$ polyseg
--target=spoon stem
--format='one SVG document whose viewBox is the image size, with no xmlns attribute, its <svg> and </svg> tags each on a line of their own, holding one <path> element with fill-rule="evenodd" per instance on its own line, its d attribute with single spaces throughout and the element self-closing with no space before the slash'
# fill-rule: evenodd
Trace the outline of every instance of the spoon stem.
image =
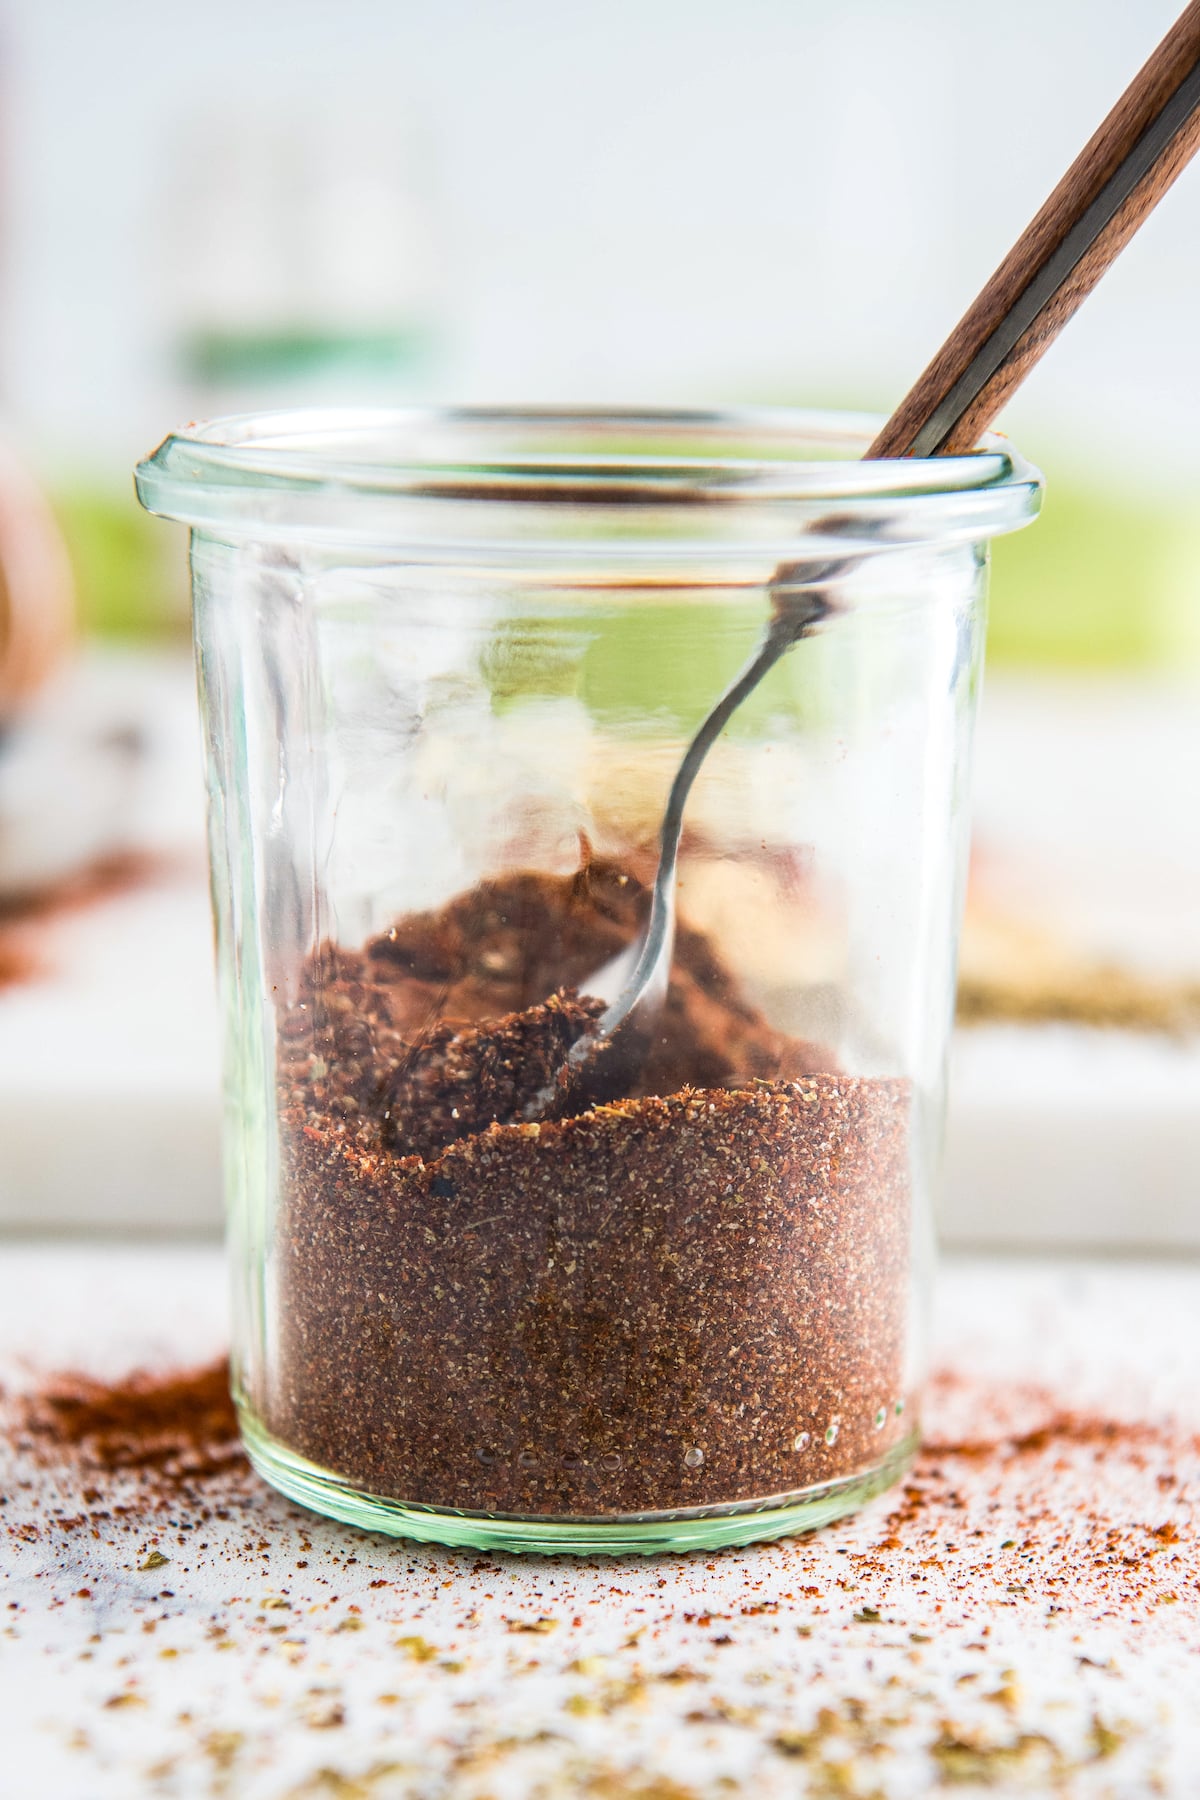
<svg viewBox="0 0 1200 1800">
<path fill-rule="evenodd" d="M 1200 145 L 1200 0 L 1191 1 L 868 450 L 867 457 L 883 459 L 967 453 Z M 576 1078 L 636 1010 L 653 1015 L 665 999 L 675 932 L 675 878 L 684 810 L 698 770 L 732 715 L 784 653 L 830 611 L 829 589 L 858 559 L 847 556 L 833 563 L 784 565 L 773 577 L 771 619 L 756 651 L 702 722 L 686 751 L 671 786 L 660 832 L 660 854 L 647 923 L 633 970 L 590 1034 L 575 1043 L 566 1061 Z M 553 1085 L 540 1094 L 526 1117 L 539 1116 L 558 1090 Z"/>
<path fill-rule="evenodd" d="M 967 453 L 1200 146 L 1200 0 L 1190 2 L 866 452 L 871 459 Z"/>
<path fill-rule="evenodd" d="M 819 590 L 791 587 L 777 592 L 770 622 L 755 651 L 706 716 L 688 746 L 672 782 L 660 830 L 660 852 L 647 924 L 635 967 L 618 995 L 597 1023 L 599 1032 L 608 1037 L 622 1024 L 635 1004 L 641 1003 L 659 985 L 665 990 L 673 947 L 675 927 L 675 878 L 684 810 L 694 781 L 707 755 L 737 709 L 779 659 L 827 613 L 828 605 Z"/>
</svg>

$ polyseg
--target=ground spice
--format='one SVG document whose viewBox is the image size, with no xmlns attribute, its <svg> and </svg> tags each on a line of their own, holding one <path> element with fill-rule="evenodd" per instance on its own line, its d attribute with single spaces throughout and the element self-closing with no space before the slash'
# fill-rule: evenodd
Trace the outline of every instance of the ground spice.
<svg viewBox="0 0 1200 1800">
<path fill-rule="evenodd" d="M 973 876 L 964 922 L 957 997 L 957 1019 L 962 1025 L 1064 1023 L 1095 1028 L 1186 1037 L 1200 1029 L 1200 981 L 1193 975 L 1155 977 L 1084 953 L 1059 932 L 1011 913 L 988 899 Z"/>
<path fill-rule="evenodd" d="M 1170 1414 L 1158 1380 L 1135 1382 L 1136 1354 L 1111 1415 L 1072 1411 L 1072 1383 L 1051 1389 L 1013 1378 L 1037 1360 L 994 1317 L 986 1335 L 1010 1334 L 1002 1376 L 973 1374 L 968 1346 L 930 1387 L 932 1450 L 919 1458 L 881 1546 L 881 1515 L 754 1555 L 672 1558 L 643 1570 L 406 1549 L 321 1526 L 253 1479 L 212 1477 L 188 1497 L 148 1472 L 94 1473 L 76 1445 L 39 1439 L 56 1466 L 25 1448 L 12 1394 L 0 1397 L 0 1533 L 13 1575 L 0 1614 L 11 1657 L 43 1658 L 56 1717 L 80 1732 L 73 1793 L 100 1782 L 103 1729 L 119 1716 L 128 1751 L 161 1785 L 248 1792 L 260 1768 L 289 1756 L 293 1795 L 389 1793 L 414 1765 L 435 1767 L 446 1791 L 565 1792 L 642 1797 L 666 1771 L 710 1770 L 697 1795 L 810 1791 L 842 1795 L 949 1790 L 1189 1793 L 1192 1680 L 1186 1667 L 1200 1606 L 1195 1406 Z M 242 1689 L 258 1680 L 284 1698 L 248 1715 Z M 616 1733 L 630 1774 L 595 1759 Z M 1063 1374 L 1062 1340 L 1048 1328 L 1041 1357 Z M 338 1707 L 355 1735 L 337 1736 Z M 514 1695 L 525 1723 L 511 1728 Z"/>
<path fill-rule="evenodd" d="M 1101 1029 L 1165 1034 L 1183 1039 L 1200 1029 L 1200 982 L 1191 979 L 1156 980 L 1106 962 L 1068 964 L 1052 973 L 1031 967 L 1013 975 L 989 974 L 974 966 L 963 970 L 957 993 L 957 1021 L 966 1026 L 999 1023 L 1023 1025 L 1063 1023 Z"/>
<path fill-rule="evenodd" d="M 12 893 L 0 893 L 0 988 L 40 979 L 53 967 L 53 958 L 46 953 L 46 934 L 63 917 L 179 874 L 176 858 L 149 852 L 126 850 L 100 856 L 46 888 Z"/>
<path fill-rule="evenodd" d="M 264 1405 L 265 1423 L 288 1446 L 371 1491 L 429 1505 L 529 1515 L 596 1516 L 767 1499 L 872 1467 L 904 1437 L 910 1101 L 906 1082 L 842 1075 L 828 1051 L 777 1033 L 742 996 L 706 938 L 682 926 L 668 999 L 643 1063 L 620 1098 L 550 1122 L 523 1123 L 517 1102 L 535 1093 L 597 1009 L 573 991 L 637 933 L 647 895 L 625 870 L 594 861 L 570 879 L 527 873 L 483 884 L 438 912 L 405 919 L 357 953 L 323 945 L 281 1023 L 282 1212 L 277 1255 L 277 1367 Z"/>
<path fill-rule="evenodd" d="M 21 1400 L 20 1426 L 36 1447 L 59 1455 L 73 1452 L 91 1468 L 108 1472 L 127 1470 L 151 1473 L 160 1481 L 203 1479 L 241 1461 L 236 1416 L 229 1393 L 229 1366 L 224 1357 L 201 1368 L 157 1374 L 136 1370 L 118 1383 L 104 1383 L 82 1374 L 57 1375 Z"/>
<path fill-rule="evenodd" d="M 385 1085 L 384 1146 L 401 1155 L 435 1156 L 451 1144 L 499 1122 L 517 1122 L 531 1098 L 551 1092 L 554 1117 L 567 1110 L 571 1090 L 569 1052 L 586 1035 L 603 1010 L 602 1001 L 584 1001 L 566 991 L 551 996 L 546 1004 L 503 1016 L 495 1022 L 462 1030 L 440 1025 Z M 595 1059 L 604 1061 L 602 1040 Z"/>
</svg>

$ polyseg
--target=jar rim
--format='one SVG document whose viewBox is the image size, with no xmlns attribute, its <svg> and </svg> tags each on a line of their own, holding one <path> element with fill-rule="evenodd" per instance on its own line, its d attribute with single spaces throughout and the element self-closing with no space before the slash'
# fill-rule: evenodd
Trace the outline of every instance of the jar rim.
<svg viewBox="0 0 1200 1800">
<path fill-rule="evenodd" d="M 1036 515 L 1042 477 L 1003 437 L 989 432 L 970 455 L 921 459 L 863 460 L 880 420 L 858 413 L 766 408 L 718 409 L 444 408 L 314 408 L 235 415 L 191 425 L 169 436 L 136 468 L 137 495 L 147 510 L 217 536 L 411 539 L 413 505 L 420 507 L 424 532 L 451 524 L 449 510 L 487 511 L 493 528 L 500 508 L 522 522 L 513 528 L 527 548 L 534 519 L 584 509 L 610 520 L 615 511 L 638 512 L 643 543 L 657 516 L 711 509 L 725 516 L 720 534 L 740 538 L 739 520 L 751 512 L 800 526 L 833 504 L 844 521 L 899 506 L 913 517 L 899 538 L 984 537 L 1014 529 Z"/>
</svg>

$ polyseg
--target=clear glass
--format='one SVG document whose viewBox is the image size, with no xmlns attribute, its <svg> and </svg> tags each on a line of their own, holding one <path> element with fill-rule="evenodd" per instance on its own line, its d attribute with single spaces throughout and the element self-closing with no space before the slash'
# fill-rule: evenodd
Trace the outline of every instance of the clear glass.
<svg viewBox="0 0 1200 1800">
<path fill-rule="evenodd" d="M 228 420 L 170 439 L 137 472 L 144 504 L 190 525 L 225 1044 L 227 1182 L 235 1303 L 234 1386 L 250 1456 L 292 1498 L 357 1525 L 454 1544 L 595 1552 L 717 1546 L 803 1530 L 851 1509 L 900 1475 L 917 1443 L 931 1232 L 963 877 L 971 732 L 980 677 L 988 538 L 1034 516 L 1040 478 L 998 439 L 964 459 L 866 464 L 872 422 L 790 414 L 307 413 Z M 679 926 L 666 1001 L 603 1083 L 539 1110 L 571 1043 L 594 1028 L 588 993 L 644 924 L 666 792 L 690 736 L 762 638 L 782 571 L 822 585 L 830 609 L 736 712 L 704 763 L 686 808 L 678 877 Z"/>
</svg>

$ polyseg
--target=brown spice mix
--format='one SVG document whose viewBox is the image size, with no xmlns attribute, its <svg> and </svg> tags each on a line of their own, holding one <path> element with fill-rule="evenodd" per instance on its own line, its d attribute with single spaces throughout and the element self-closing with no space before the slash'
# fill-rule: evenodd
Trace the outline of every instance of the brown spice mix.
<svg viewBox="0 0 1200 1800">
<path fill-rule="evenodd" d="M 623 1097 L 552 1122 L 521 1123 L 519 1108 L 596 1010 L 570 992 L 637 933 L 646 893 L 616 865 L 591 862 L 571 879 L 526 873 L 483 884 L 436 913 L 407 918 L 357 953 L 325 945 L 307 970 L 300 999 L 281 1019 L 282 1212 L 278 1245 L 278 1360 L 269 1395 L 259 1397 L 267 1426 L 290 1447 L 369 1491 L 427 1505 L 526 1515 L 598 1516 L 767 1499 L 869 1468 L 909 1432 L 901 1417 L 908 1313 L 908 1084 L 842 1075 L 826 1050 L 782 1036 L 742 997 L 706 937 L 681 927 L 667 1004 L 643 1064 Z"/>
</svg>

